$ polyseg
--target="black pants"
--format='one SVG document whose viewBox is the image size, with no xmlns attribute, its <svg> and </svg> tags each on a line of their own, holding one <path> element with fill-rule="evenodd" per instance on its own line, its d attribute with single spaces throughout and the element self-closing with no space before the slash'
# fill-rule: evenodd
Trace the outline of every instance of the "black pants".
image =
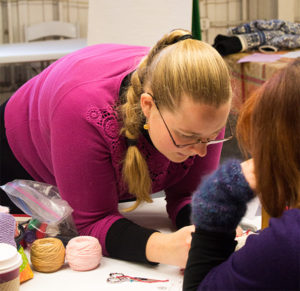
<svg viewBox="0 0 300 291">
<path fill-rule="evenodd" d="M 20 164 L 15 157 L 10 148 L 7 140 L 4 122 L 4 117 L 5 107 L 8 101 L 7 101 L 0 106 L 0 185 L 3 185 L 15 179 L 19 179 L 34 180 L 25 170 Z M 8 206 L 10 209 L 10 213 L 15 214 L 19 214 L 23 213 L 9 198 L 4 191 L 0 188 L 0 205 L 4 206 Z"/>
</svg>

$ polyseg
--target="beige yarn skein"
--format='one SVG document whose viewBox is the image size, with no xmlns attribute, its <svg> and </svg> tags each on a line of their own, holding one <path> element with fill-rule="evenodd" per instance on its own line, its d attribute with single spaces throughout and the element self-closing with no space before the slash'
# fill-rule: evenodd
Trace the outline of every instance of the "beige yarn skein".
<svg viewBox="0 0 300 291">
<path fill-rule="evenodd" d="M 63 244 L 60 239 L 54 238 L 41 238 L 43 239 L 38 239 L 34 241 L 31 247 L 30 256 L 31 262 L 35 270 L 41 272 L 48 273 L 58 271 L 64 263 L 65 259 L 65 248 Z"/>
</svg>

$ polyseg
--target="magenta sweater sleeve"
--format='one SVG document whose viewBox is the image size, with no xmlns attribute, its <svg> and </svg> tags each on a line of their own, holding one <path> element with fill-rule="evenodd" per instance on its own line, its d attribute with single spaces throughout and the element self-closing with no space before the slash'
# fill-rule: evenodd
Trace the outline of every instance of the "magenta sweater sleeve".
<svg viewBox="0 0 300 291">
<path fill-rule="evenodd" d="M 106 44 L 90 46 L 62 58 L 54 63 L 19 89 L 11 98 L 5 111 L 5 121 L 8 142 L 14 154 L 23 167 L 36 181 L 40 181 L 57 186 L 63 199 L 68 201 L 74 210 L 73 216 L 80 235 L 91 235 L 98 238 L 102 246 L 104 254 L 116 257 L 115 249 L 122 249 L 124 253 L 131 253 L 124 246 L 123 241 L 115 233 L 126 224 L 127 229 L 132 233 L 136 232 L 141 261 L 145 261 L 145 246 L 148 238 L 154 230 L 143 229 L 126 220 L 118 211 L 118 201 L 132 197 L 121 181 L 121 163 L 126 146 L 123 138 L 119 136 L 118 118 L 115 106 L 119 98 L 120 85 L 124 77 L 134 70 L 140 61 L 147 53 L 150 48 L 124 45 Z M 120 246 L 113 248 L 109 246 L 114 245 L 114 237 Z M 132 235 L 125 233 L 124 237 L 132 239 Z M 137 250 L 132 256 L 136 257 Z"/>
<path fill-rule="evenodd" d="M 211 145 L 207 146 L 207 155 L 202 158 L 198 156 L 194 158 L 194 162 L 189 171 L 179 182 L 173 185 L 165 190 L 167 203 L 167 211 L 174 225 L 177 225 L 176 220 L 179 212 L 186 206 L 191 203 L 191 196 L 193 192 L 201 182 L 203 177 L 211 173 L 216 170 L 219 165 L 222 147 L 222 142 L 221 144 Z M 217 138 L 223 138 L 225 131 L 225 129 L 223 129 Z M 187 211 L 185 215 L 189 215 L 189 211 Z"/>
<path fill-rule="evenodd" d="M 80 101 L 73 102 L 76 97 L 79 93 L 86 94 L 77 90 L 75 94 L 63 99 L 52 114 L 51 121 L 50 137 L 51 141 L 51 153 L 53 164 L 53 169 L 57 185 L 60 191 L 62 198 L 68 201 L 74 210 L 73 216 L 76 224 L 81 235 L 91 235 L 98 238 L 103 248 L 103 252 L 107 255 L 107 251 L 105 245 L 105 239 L 107 231 L 113 223 L 122 217 L 118 210 L 118 198 L 116 180 L 108 148 L 102 134 L 96 131 L 102 129 L 93 127 L 86 119 L 84 115 L 85 110 L 81 106 Z"/>
<path fill-rule="evenodd" d="M 63 199 L 67 200 L 74 210 L 73 216 L 80 235 L 90 235 L 98 238 L 104 255 L 121 259 L 146 263 L 156 264 L 147 260 L 145 249 L 148 239 L 155 230 L 144 228 L 124 218 L 118 211 L 119 193 L 118 181 L 112 160 L 110 140 L 107 135 L 115 133 L 111 129 L 115 123 L 109 118 L 104 121 L 101 119 L 89 120 L 97 115 L 96 111 L 85 110 L 90 105 L 78 104 L 80 101 L 73 102 L 80 93 L 84 94 L 84 87 L 76 89 L 76 94 L 69 93 L 59 104 L 52 116 L 51 129 L 51 147 L 53 167 L 58 188 Z M 91 98 L 90 94 L 86 94 L 86 99 Z M 88 111 L 89 118 L 86 117 Z"/>
</svg>

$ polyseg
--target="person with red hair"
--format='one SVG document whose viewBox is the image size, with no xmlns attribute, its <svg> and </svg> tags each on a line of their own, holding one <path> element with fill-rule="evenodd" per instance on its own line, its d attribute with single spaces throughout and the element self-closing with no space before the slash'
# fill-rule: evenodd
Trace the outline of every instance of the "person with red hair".
<svg viewBox="0 0 300 291">
<path fill-rule="evenodd" d="M 267 81 L 247 100 L 241 110 L 237 125 L 237 137 L 240 145 L 244 152 L 251 155 L 251 159 L 243 162 L 236 160 L 228 160 L 198 186 L 192 197 L 192 221 L 195 225 L 196 229 L 192 236 L 192 241 L 184 276 L 183 290 L 300 290 L 300 146 L 300 84 L 296 81 L 300 79 L 300 59 L 298 58 Z M 271 218 L 268 227 L 253 235 L 249 235 L 244 246 L 235 253 L 235 229 L 247 209 L 246 203 L 254 197 L 258 196 L 263 207 Z"/>
</svg>

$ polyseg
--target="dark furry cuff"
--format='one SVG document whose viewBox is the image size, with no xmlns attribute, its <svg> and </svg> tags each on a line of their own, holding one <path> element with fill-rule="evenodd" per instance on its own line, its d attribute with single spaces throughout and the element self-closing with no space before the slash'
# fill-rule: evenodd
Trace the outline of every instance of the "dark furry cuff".
<svg viewBox="0 0 300 291">
<path fill-rule="evenodd" d="M 240 161 L 236 160 L 229 160 L 211 175 L 202 182 L 194 193 L 192 200 L 192 222 L 198 227 L 205 230 L 225 232 L 234 230 L 245 213 L 247 208 L 246 203 L 254 197 L 253 191 L 252 191 L 244 177 L 241 170 Z"/>
</svg>

